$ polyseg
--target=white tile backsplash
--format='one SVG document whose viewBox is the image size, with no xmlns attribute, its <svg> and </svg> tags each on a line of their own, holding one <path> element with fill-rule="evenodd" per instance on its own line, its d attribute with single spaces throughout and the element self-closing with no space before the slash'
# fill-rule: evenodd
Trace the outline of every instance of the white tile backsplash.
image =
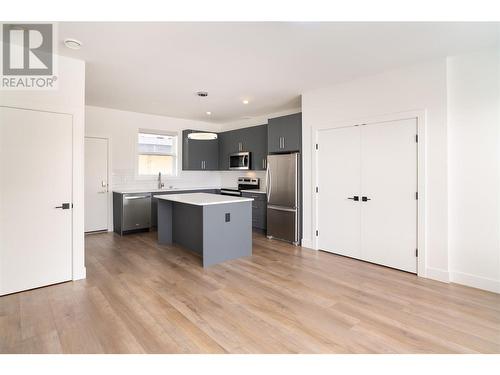
<svg viewBox="0 0 500 375">
<path fill-rule="evenodd" d="M 220 173 L 221 179 L 221 185 L 224 187 L 228 187 L 237 186 L 237 181 L 238 177 L 256 177 L 260 179 L 260 188 L 265 190 L 266 184 L 266 171 L 222 171 L 218 173 Z"/>
</svg>

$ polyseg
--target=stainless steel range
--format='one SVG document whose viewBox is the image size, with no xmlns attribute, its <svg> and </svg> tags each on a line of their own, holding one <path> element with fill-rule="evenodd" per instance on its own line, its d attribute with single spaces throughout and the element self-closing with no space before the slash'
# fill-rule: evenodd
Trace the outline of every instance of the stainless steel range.
<svg viewBox="0 0 500 375">
<path fill-rule="evenodd" d="M 222 195 L 241 196 L 242 194 L 241 190 L 251 190 L 260 188 L 260 178 L 240 177 L 238 179 L 238 183 L 237 187 L 221 188 L 220 194 Z"/>
</svg>

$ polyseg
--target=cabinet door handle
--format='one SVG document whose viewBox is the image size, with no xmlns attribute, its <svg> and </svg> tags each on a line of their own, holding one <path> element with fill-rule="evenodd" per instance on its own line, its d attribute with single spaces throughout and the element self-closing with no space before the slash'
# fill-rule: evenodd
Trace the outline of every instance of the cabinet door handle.
<svg viewBox="0 0 500 375">
<path fill-rule="evenodd" d="M 356 201 L 359 201 L 359 196 L 352 196 L 354 197 L 350 197 L 346 198 L 348 199 Z"/>
<path fill-rule="evenodd" d="M 282 147 L 284 150 L 285 146 L 285 137 L 283 137 L 283 145 Z"/>
<path fill-rule="evenodd" d="M 201 169 L 203 169 L 203 161 L 201 161 Z"/>
</svg>

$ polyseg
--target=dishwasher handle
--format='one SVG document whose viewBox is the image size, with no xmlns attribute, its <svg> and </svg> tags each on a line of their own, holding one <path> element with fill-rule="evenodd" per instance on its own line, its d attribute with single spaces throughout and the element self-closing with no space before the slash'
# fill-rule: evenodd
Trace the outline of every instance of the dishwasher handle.
<svg viewBox="0 0 500 375">
<path fill-rule="evenodd" d="M 140 196 L 125 196 L 124 199 L 128 200 L 143 199 L 150 198 L 150 196 L 148 195 L 144 195 Z"/>
</svg>

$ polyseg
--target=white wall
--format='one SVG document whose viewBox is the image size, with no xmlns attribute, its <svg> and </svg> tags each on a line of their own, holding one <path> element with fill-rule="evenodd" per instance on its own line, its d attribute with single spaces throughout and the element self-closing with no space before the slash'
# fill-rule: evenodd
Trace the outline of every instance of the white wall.
<svg viewBox="0 0 500 375">
<path fill-rule="evenodd" d="M 425 194 L 426 200 L 426 262 L 424 275 L 438 280 L 455 282 L 492 291 L 500 292 L 500 54 L 498 49 L 485 51 L 434 61 L 359 79 L 331 87 L 306 92 L 302 96 L 304 163 L 304 244 L 312 243 L 313 226 L 312 185 L 312 139 L 315 129 L 327 127 L 336 127 L 357 119 L 363 120 L 402 112 L 425 110 L 426 132 L 425 142 L 426 148 L 425 162 L 426 180 Z"/>
<path fill-rule="evenodd" d="M 85 278 L 84 229 L 84 136 L 85 112 L 84 108 L 85 88 L 85 63 L 79 60 L 58 56 L 58 89 L 51 91 L 0 91 L 0 105 L 54 112 L 67 113 L 73 115 L 73 209 L 72 213 L 73 227 L 73 280 Z M 34 192 L 36 192 L 36 181 L 26 181 L 33 185 Z M 22 223 L 23 217 L 12 218 Z M 20 215 L 27 214 L 20 211 Z"/>
<path fill-rule="evenodd" d="M 361 78 L 347 83 L 303 93 L 302 98 L 303 133 L 303 150 L 304 220 L 303 229 L 305 245 L 311 245 L 314 231 L 313 225 L 312 182 L 312 133 L 316 128 L 342 126 L 346 121 L 371 118 L 408 111 L 425 110 L 427 127 L 425 143 L 427 150 L 426 168 L 428 185 L 425 190 L 427 239 L 426 248 L 426 273 L 428 277 L 448 281 L 447 166 L 447 143 L 446 134 L 447 130 L 446 109 L 446 59 L 441 60 Z"/>
<path fill-rule="evenodd" d="M 220 127 L 216 124 L 212 124 L 204 122 L 118 110 L 91 106 L 86 106 L 86 114 L 85 135 L 110 138 L 111 157 L 110 164 L 111 173 L 110 190 L 125 188 L 156 188 L 156 177 L 137 177 L 136 172 L 137 164 L 136 147 L 138 130 L 143 129 L 175 132 L 179 135 L 178 150 L 178 177 L 164 177 L 165 185 L 177 187 L 212 187 L 220 185 L 220 174 L 216 171 L 199 172 L 195 171 L 183 171 L 181 166 L 182 144 L 182 129 L 195 129 L 211 131 L 219 131 Z"/>
<path fill-rule="evenodd" d="M 225 131 L 238 129 L 246 127 L 256 126 L 266 124 L 270 118 L 278 117 L 287 115 L 297 113 L 301 111 L 300 107 L 284 111 L 276 112 L 271 113 L 259 116 L 254 116 L 250 118 L 243 118 L 239 120 L 226 122 L 220 124 L 222 130 L 220 131 Z"/>
<path fill-rule="evenodd" d="M 500 128 L 500 53 L 496 51 L 485 52 L 448 58 L 448 119 L 449 195 L 448 200 L 449 226 L 450 280 L 489 290 L 500 292 Z"/>
</svg>

